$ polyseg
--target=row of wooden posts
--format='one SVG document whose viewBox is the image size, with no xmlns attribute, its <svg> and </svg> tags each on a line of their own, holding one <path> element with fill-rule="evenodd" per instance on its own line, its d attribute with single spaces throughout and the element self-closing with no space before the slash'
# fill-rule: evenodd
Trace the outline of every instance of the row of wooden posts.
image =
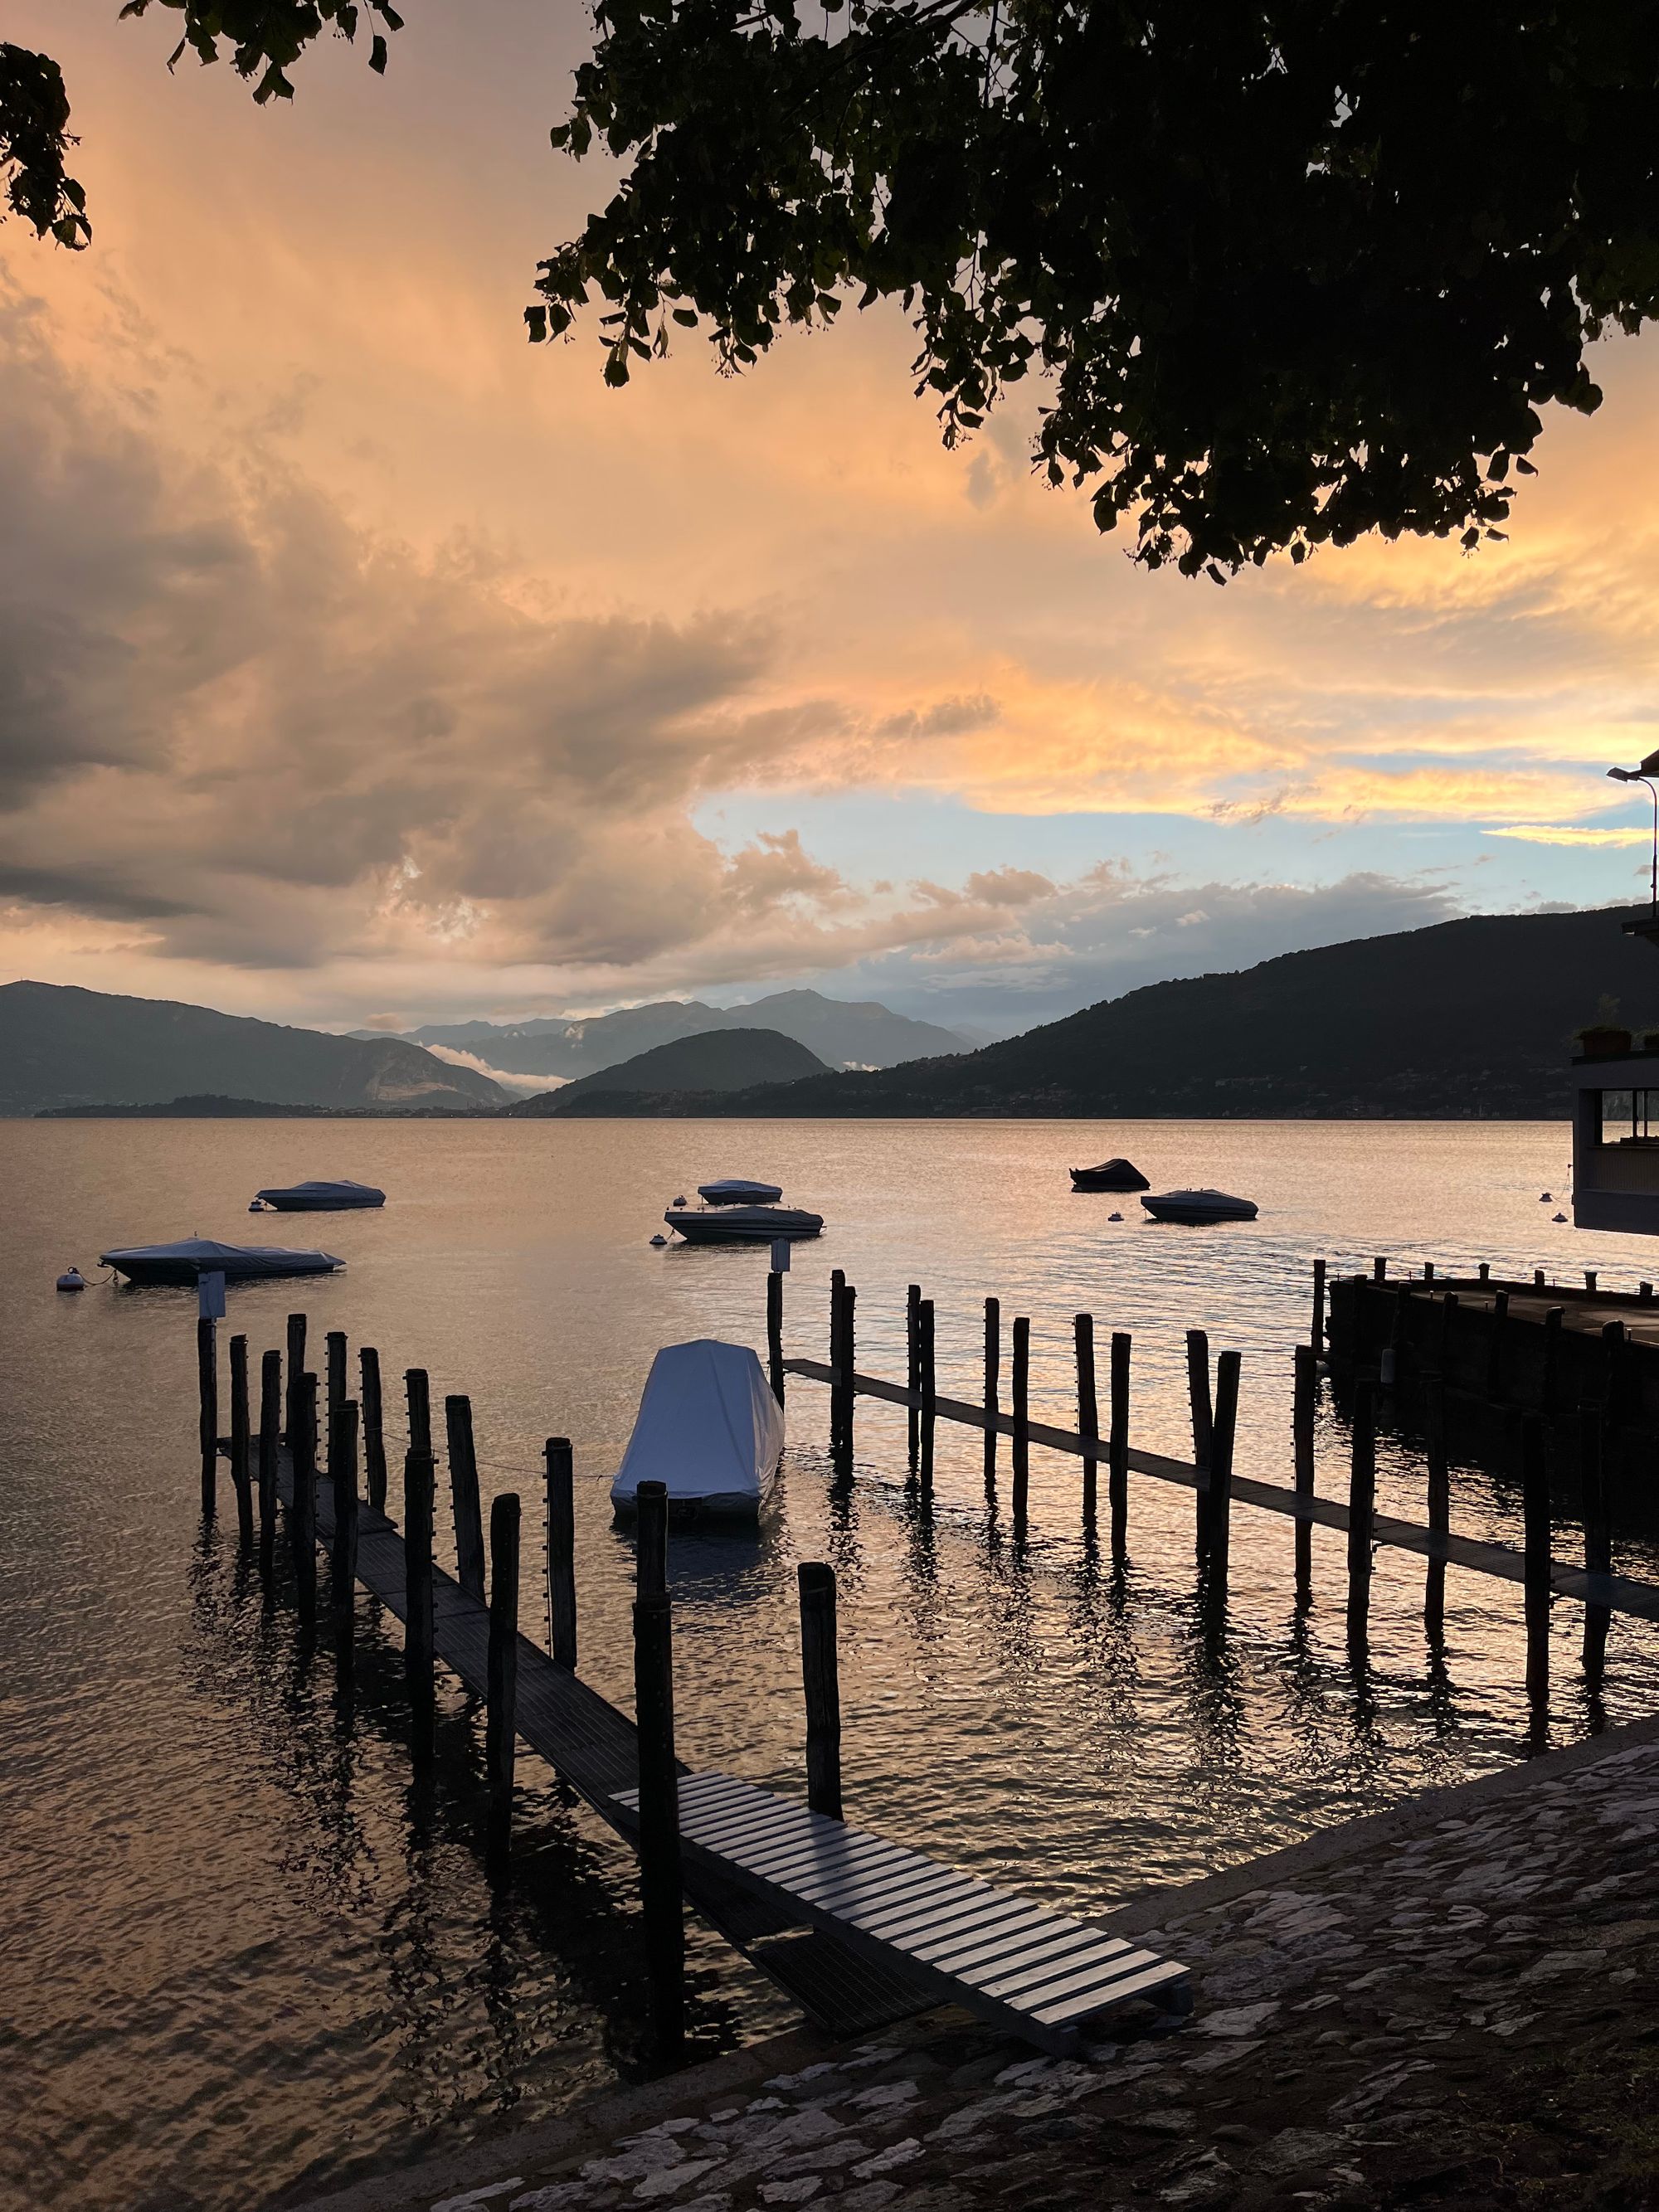
<svg viewBox="0 0 1659 2212">
<path fill-rule="evenodd" d="M 987 1494 L 994 1489 L 1000 1435 L 1010 1437 L 1012 1515 L 1017 1532 L 1025 1519 L 1031 1437 L 1029 1319 L 1013 1320 L 1008 1413 L 1000 1402 L 1002 1328 L 999 1300 L 985 1299 L 982 1399 L 941 1412 L 937 1386 L 934 1304 L 911 1285 L 906 1300 L 907 1378 L 902 1393 L 858 1375 L 855 1358 L 856 1291 L 838 1270 L 831 1277 L 829 1366 L 831 1454 L 843 1473 L 851 1469 L 856 1399 L 870 1394 L 908 1403 L 912 1478 L 925 1496 L 933 1487 L 935 1424 L 942 1417 L 983 1428 Z M 1446 1557 L 1478 1572 L 1513 1574 L 1514 1553 L 1452 1536 L 1443 1382 L 1433 1371 L 1424 1375 L 1426 1529 L 1389 1522 L 1380 1536 L 1376 1492 L 1378 1379 L 1361 1375 L 1352 1382 L 1346 1507 L 1346 1626 L 1351 1644 L 1362 1650 L 1367 1638 L 1375 1548 L 1382 1540 L 1425 1552 L 1425 1627 L 1437 1646 L 1443 1637 Z M 1185 1333 L 1193 1456 L 1190 1468 L 1164 1461 L 1151 1471 L 1189 1480 L 1194 1493 L 1194 1542 L 1203 1612 L 1213 1622 L 1224 1610 L 1227 1595 L 1241 1354 L 1222 1351 L 1212 1372 L 1206 1331 Z M 1097 1465 L 1107 1464 L 1111 1558 L 1121 1567 L 1127 1559 L 1132 1337 L 1121 1331 L 1110 1334 L 1109 1422 L 1103 1436 L 1098 1420 L 1094 1317 L 1081 1312 L 1073 1321 L 1078 1431 L 1063 1443 L 1082 1457 L 1081 1510 L 1085 1536 L 1097 1528 Z M 1521 1562 L 1528 1693 L 1540 1704 L 1547 1698 L 1553 1557 L 1547 1425 L 1538 1414 L 1514 1417 L 1512 1458 L 1522 1498 Z M 1251 1482 L 1247 1502 L 1292 1514 L 1297 1601 L 1311 1597 L 1311 1528 L 1323 1502 L 1316 1499 L 1316 1436 L 1326 1269 L 1316 1265 L 1312 1340 L 1295 1346 L 1291 1425 L 1292 1492 Z M 1584 1572 L 1611 1575 L 1611 1524 L 1603 1463 L 1601 1406 L 1590 1401 L 1578 1410 Z M 1583 1663 L 1592 1686 L 1601 1680 L 1611 1607 L 1586 1601 Z M 781 1279 L 775 1273 L 769 1295 L 769 1343 L 775 1388 L 781 1394 L 789 1364 L 782 1355 Z"/>
</svg>

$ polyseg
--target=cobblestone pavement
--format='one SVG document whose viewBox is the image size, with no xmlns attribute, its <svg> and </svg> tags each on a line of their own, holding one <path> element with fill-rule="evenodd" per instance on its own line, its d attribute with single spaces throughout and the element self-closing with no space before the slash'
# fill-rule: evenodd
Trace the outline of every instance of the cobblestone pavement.
<svg viewBox="0 0 1659 2212">
<path fill-rule="evenodd" d="M 560 2168 L 511 2172 L 482 2188 L 406 2200 L 411 2212 L 730 2212 L 811 2204 L 844 2212 L 974 2212 L 974 2208 L 1198 2207 L 1437 2205 L 1659 2208 L 1659 1744 L 1640 1744 L 1427 1826 L 1288 1880 L 1165 1922 L 1142 1939 L 1194 1967 L 1197 2009 L 1174 2030 L 1148 2009 L 1075 2059 L 1047 2059 L 951 2013 L 775 2077 L 754 2094 L 705 2100 Z"/>
</svg>

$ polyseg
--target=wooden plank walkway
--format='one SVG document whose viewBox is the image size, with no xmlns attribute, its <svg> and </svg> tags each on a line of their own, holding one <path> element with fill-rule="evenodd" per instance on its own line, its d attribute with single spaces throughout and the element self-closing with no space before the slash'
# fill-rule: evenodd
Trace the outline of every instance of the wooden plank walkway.
<svg viewBox="0 0 1659 2212">
<path fill-rule="evenodd" d="M 1521 1585 L 1524 1583 L 1524 1555 L 1510 1547 L 1431 1528 L 1378 1513 L 1373 1520 L 1373 1542 Z M 1659 1587 L 1623 1575 L 1595 1573 L 1553 1559 L 1550 1571 L 1551 1588 L 1559 1595 L 1644 1620 L 1659 1621 Z M 1351 1524 L 1346 1503 L 1262 1482 L 1235 1473 L 1229 1486 L 1233 1502 L 1345 1532 Z M 1130 1470 L 1194 1491 L 1208 1489 L 1204 1469 L 1131 1446 L 1125 1455 Z M 1025 1431 L 1032 1445 L 1105 1464 L 1108 1447 L 1104 1436 L 1091 1437 L 1030 1420 Z M 1015 1425 L 1011 1415 L 1000 1413 L 988 1418 L 983 1407 L 939 1395 L 933 1401 L 938 1419 L 1011 1437 Z M 854 1394 L 902 1407 L 921 1409 L 921 1394 L 856 1371 L 850 1380 Z M 823 1363 L 797 1358 L 784 1361 L 785 1373 L 833 1385 L 836 1370 Z"/>
<path fill-rule="evenodd" d="M 1191 2003 L 1188 1970 L 1135 1945 L 1107 1928 L 1081 1922 L 723 1774 L 707 1771 L 682 1778 L 678 1793 L 682 1845 L 688 1857 L 720 1869 L 737 1868 L 784 1910 L 805 1916 L 821 1929 L 930 1985 L 939 2000 L 961 2003 L 999 2027 L 1058 2053 L 1076 2048 L 1086 2024 L 1132 1999 L 1150 1999 L 1171 2011 L 1185 2012 Z M 629 1790 L 619 1802 L 635 1812 L 638 1792 Z"/>
</svg>

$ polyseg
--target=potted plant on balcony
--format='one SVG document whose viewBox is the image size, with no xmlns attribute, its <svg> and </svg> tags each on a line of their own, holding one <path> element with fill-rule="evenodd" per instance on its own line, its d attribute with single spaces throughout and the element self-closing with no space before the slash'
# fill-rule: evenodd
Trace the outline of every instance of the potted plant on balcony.
<svg viewBox="0 0 1659 2212">
<path fill-rule="evenodd" d="M 1606 1022 L 1598 1021 L 1578 1030 L 1574 1038 L 1581 1057 L 1592 1060 L 1607 1058 L 1627 1053 L 1632 1049 L 1632 1039 L 1631 1031 Z"/>
</svg>

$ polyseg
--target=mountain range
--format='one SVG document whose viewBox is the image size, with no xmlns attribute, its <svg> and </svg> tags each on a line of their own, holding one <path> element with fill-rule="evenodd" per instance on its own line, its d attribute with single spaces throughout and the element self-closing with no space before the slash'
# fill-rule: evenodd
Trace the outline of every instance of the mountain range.
<svg viewBox="0 0 1659 2212">
<path fill-rule="evenodd" d="M 830 1072 L 823 1060 L 799 1042 L 776 1031 L 755 1029 L 731 1029 L 676 1039 L 554 1090 L 517 1102 L 501 1109 L 506 1117 L 537 1118 L 574 1114 L 603 1115 L 616 1109 L 616 1102 L 635 1096 L 733 1091 L 763 1085 L 787 1085 Z"/>
</svg>

